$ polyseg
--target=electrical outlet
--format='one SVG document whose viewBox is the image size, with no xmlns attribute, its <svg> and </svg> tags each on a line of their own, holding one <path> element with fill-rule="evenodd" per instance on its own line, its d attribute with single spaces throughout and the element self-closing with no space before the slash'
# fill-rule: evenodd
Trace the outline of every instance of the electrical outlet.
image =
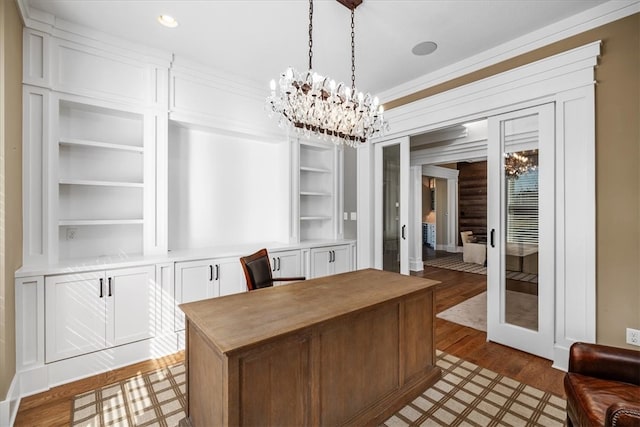
<svg viewBox="0 0 640 427">
<path fill-rule="evenodd" d="M 66 231 L 66 240 L 74 240 L 76 236 L 77 230 L 77 228 L 67 228 Z"/>
<path fill-rule="evenodd" d="M 640 346 L 640 330 L 630 328 L 626 328 L 626 342 L 629 344 L 633 345 Z"/>
</svg>

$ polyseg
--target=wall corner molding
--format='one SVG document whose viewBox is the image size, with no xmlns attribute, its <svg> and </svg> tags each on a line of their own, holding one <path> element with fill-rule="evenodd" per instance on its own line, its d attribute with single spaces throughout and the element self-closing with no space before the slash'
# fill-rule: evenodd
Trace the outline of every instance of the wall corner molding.
<svg viewBox="0 0 640 427">
<path fill-rule="evenodd" d="M 4 401 L 0 401 L 0 426 L 13 426 L 15 421 L 20 403 L 20 391 L 18 385 L 18 374 L 14 375 L 14 376 Z"/>
</svg>

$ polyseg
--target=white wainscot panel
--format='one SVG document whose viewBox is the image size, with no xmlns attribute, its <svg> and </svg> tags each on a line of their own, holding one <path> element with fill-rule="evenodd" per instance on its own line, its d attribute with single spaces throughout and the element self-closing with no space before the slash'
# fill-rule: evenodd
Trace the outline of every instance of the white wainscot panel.
<svg viewBox="0 0 640 427">
<path fill-rule="evenodd" d="M 17 361 L 17 371 L 21 371 L 44 363 L 44 278 L 41 276 L 21 278 L 16 280 L 16 317 L 17 347 L 16 351 Z"/>
<path fill-rule="evenodd" d="M 211 75 L 196 76 L 178 71 L 172 71 L 170 94 L 170 118 L 239 134 L 247 134 L 264 141 L 282 140 L 283 131 L 278 128 L 277 119 L 270 119 L 264 108 L 265 100 L 268 95 L 268 85 L 263 92 L 252 83 L 244 83 Z"/>
<path fill-rule="evenodd" d="M 43 86 L 48 84 L 49 76 L 49 69 L 48 65 L 49 55 L 49 35 L 26 27 L 23 31 L 24 54 L 23 59 L 23 83 Z"/>
<path fill-rule="evenodd" d="M 594 168 L 594 149 L 587 142 L 588 138 L 583 121 L 585 105 L 585 98 L 569 100 L 563 103 L 565 127 L 564 144 L 565 171 L 564 178 L 564 204 L 565 216 L 568 220 L 564 222 L 564 237 L 566 260 L 564 275 L 565 295 L 565 338 L 571 341 L 595 341 L 594 330 L 595 306 L 592 298 L 595 291 L 593 281 L 594 270 L 593 255 L 595 236 L 595 221 L 589 213 L 595 210 L 593 203 L 595 189 Z"/>
<path fill-rule="evenodd" d="M 150 86 L 148 82 L 151 77 L 151 69 L 143 63 L 139 63 L 92 48 L 85 47 L 64 41 L 57 41 L 54 52 L 54 72 L 53 85 L 55 89 L 67 92 L 85 95 L 97 95 L 104 98 L 129 102 L 151 104 L 154 98 L 149 90 Z"/>
</svg>

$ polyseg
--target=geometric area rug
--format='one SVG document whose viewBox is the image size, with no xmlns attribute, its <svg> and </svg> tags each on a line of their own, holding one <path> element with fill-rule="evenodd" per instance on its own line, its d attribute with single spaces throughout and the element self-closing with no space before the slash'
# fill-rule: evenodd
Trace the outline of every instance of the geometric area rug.
<svg viewBox="0 0 640 427">
<path fill-rule="evenodd" d="M 436 350 L 437 364 L 442 370 L 442 378 L 434 385 L 383 423 L 385 427 L 416 426 L 562 426 L 565 419 L 565 401 L 558 397 L 529 386 L 443 352 Z M 71 426 L 156 426 L 169 427 L 178 426 L 185 417 L 185 401 L 184 392 L 185 382 L 184 363 L 179 363 L 75 396 L 72 409 Z"/>
<path fill-rule="evenodd" d="M 524 384 L 449 354 L 437 350 L 437 364 L 442 370 L 442 377 L 435 385 L 428 389 L 413 401 L 383 423 L 387 427 L 430 426 L 563 426 L 566 418 L 566 401 L 559 397 Z"/>
<path fill-rule="evenodd" d="M 487 332 L 487 295 L 485 291 L 435 315 L 437 317 L 455 323 L 482 331 Z M 538 322 L 538 300 L 537 296 L 509 290 L 506 290 L 506 301 L 505 322 L 511 324 L 533 330 L 537 330 Z"/>
<path fill-rule="evenodd" d="M 185 368 L 183 363 L 174 365 L 138 375 L 134 377 L 84 393 L 75 396 L 72 409 L 71 426 L 99 427 L 110 426 L 156 426 L 169 427 L 178 426 L 181 419 L 185 418 Z"/>
</svg>

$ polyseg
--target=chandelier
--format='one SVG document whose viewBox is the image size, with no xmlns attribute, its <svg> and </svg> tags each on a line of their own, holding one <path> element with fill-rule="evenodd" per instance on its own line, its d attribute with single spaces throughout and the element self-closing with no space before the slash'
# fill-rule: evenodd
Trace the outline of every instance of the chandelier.
<svg viewBox="0 0 640 427">
<path fill-rule="evenodd" d="M 364 143 L 370 138 L 388 129 L 388 124 L 384 121 L 383 108 L 377 97 L 372 97 L 369 93 L 358 92 L 355 85 L 355 37 L 354 10 L 362 1 L 337 0 L 351 10 L 351 53 L 352 67 L 351 86 L 336 82 L 313 71 L 312 62 L 312 40 L 313 0 L 309 0 L 309 69 L 302 73 L 290 67 L 280 76 L 278 82 L 271 80 L 270 85 L 271 93 L 267 100 L 266 107 L 272 117 L 274 113 L 280 115 L 279 122 L 280 127 L 287 127 L 307 136 L 313 134 L 325 140 L 354 147 L 359 143 Z"/>
<path fill-rule="evenodd" d="M 508 153 L 504 153 L 505 160 L 504 163 L 505 172 L 507 179 L 517 179 L 524 174 L 537 169 L 537 150 L 533 150 L 529 151 Z"/>
</svg>

